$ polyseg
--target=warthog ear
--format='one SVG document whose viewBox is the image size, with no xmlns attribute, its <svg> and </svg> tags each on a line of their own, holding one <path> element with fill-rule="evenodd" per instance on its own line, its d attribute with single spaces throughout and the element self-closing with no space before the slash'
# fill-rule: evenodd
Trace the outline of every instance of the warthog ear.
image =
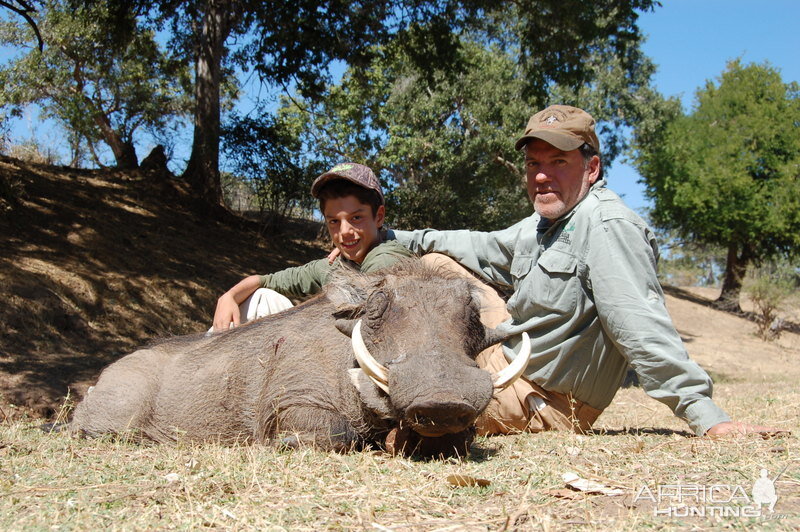
<svg viewBox="0 0 800 532">
<path fill-rule="evenodd" d="M 334 324 L 337 329 L 348 337 L 352 337 L 352 333 L 354 328 L 357 321 L 356 319 L 337 319 Z"/>
<path fill-rule="evenodd" d="M 351 382 L 357 390 L 361 400 L 366 408 L 383 419 L 397 419 L 398 416 L 391 404 L 387 395 L 381 392 L 364 371 L 359 368 L 347 369 Z"/>
<path fill-rule="evenodd" d="M 331 283 L 325 295 L 335 307 L 334 317 L 339 318 L 355 318 L 363 314 L 366 295 L 363 291 L 354 286 L 343 285 Z"/>
</svg>

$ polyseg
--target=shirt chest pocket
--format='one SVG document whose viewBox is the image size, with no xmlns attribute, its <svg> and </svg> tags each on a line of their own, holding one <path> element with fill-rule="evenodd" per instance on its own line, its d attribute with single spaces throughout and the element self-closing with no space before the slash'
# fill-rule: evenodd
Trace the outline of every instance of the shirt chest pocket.
<svg viewBox="0 0 800 532">
<path fill-rule="evenodd" d="M 539 315 L 555 313 L 560 314 L 568 314 L 574 312 L 579 289 L 579 282 L 577 274 L 578 259 L 573 255 L 554 249 L 549 249 L 542 253 L 536 261 L 533 257 L 516 257 L 511 268 L 511 273 L 517 286 L 517 295 L 527 300 L 517 302 L 527 309 L 525 314 Z"/>
</svg>

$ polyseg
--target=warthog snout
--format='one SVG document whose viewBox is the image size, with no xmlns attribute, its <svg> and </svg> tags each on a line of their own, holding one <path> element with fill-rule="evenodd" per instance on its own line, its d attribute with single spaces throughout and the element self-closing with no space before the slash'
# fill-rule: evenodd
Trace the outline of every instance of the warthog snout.
<svg viewBox="0 0 800 532">
<path fill-rule="evenodd" d="M 477 409 L 463 401 L 444 401 L 428 400 L 413 404 L 406 410 L 406 417 L 414 431 L 424 436 L 435 437 L 446 434 L 457 433 L 466 429 L 473 423 L 479 413 Z"/>
</svg>

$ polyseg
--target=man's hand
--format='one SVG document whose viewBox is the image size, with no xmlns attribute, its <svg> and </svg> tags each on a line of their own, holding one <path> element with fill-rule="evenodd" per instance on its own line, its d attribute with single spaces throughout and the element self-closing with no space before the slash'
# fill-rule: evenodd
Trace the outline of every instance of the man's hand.
<svg viewBox="0 0 800 532">
<path fill-rule="evenodd" d="M 338 247 L 334 247 L 334 248 L 329 254 L 327 258 L 329 264 L 332 264 L 335 260 L 340 254 L 340 251 Z"/>
<path fill-rule="evenodd" d="M 728 422 L 723 422 L 713 426 L 706 432 L 706 436 L 712 437 L 741 436 L 753 434 L 757 434 L 761 436 L 765 439 L 782 435 L 791 435 L 790 431 L 767 426 L 753 425 L 740 422 L 730 421 Z"/>
</svg>

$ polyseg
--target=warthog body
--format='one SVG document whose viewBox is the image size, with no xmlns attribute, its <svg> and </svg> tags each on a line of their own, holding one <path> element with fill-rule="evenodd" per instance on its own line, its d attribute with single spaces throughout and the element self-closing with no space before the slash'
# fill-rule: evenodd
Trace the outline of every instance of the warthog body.
<svg viewBox="0 0 800 532">
<path fill-rule="evenodd" d="M 493 393 L 492 375 L 478 368 L 474 358 L 482 349 L 504 339 L 480 323 L 478 299 L 467 281 L 433 271 L 417 261 L 408 261 L 378 275 L 349 274 L 332 282 L 321 295 L 295 308 L 210 337 L 197 336 L 177 337 L 131 353 L 104 369 L 95 387 L 76 408 L 69 430 L 89 435 L 130 431 L 161 443 L 181 439 L 230 442 L 234 441 L 300 443 L 340 450 L 371 442 L 381 442 L 392 427 L 403 426 L 416 432 L 414 443 L 423 454 L 460 451 L 471 442 L 473 421 L 486 407 Z M 359 366 L 349 336 L 360 336 L 367 349 L 389 375 L 381 389 Z"/>
</svg>

